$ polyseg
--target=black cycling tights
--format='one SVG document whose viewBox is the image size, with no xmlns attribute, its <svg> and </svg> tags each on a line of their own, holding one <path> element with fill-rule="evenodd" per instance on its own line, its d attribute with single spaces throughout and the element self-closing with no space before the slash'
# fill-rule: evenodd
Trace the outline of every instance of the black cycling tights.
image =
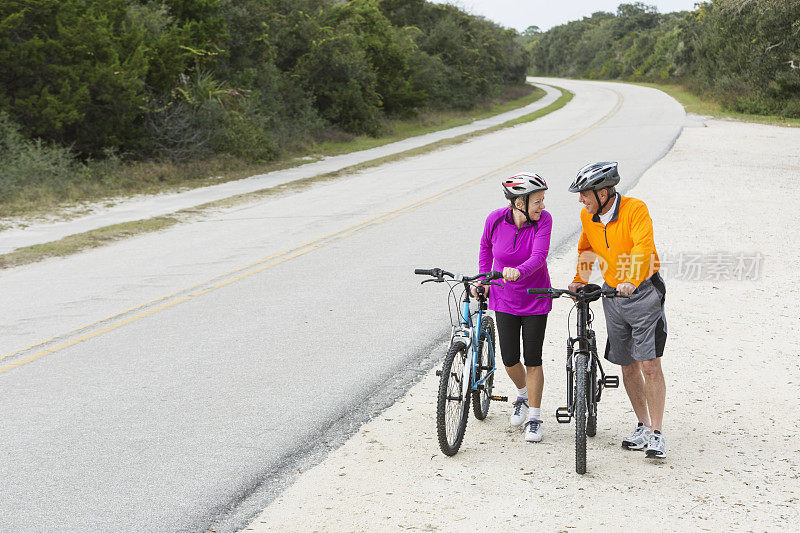
<svg viewBox="0 0 800 533">
<path fill-rule="evenodd" d="M 520 316 L 496 311 L 495 315 L 501 353 L 504 365 L 508 367 L 514 366 L 520 362 L 520 329 L 522 334 L 522 343 L 524 351 L 524 363 L 526 367 L 542 366 L 542 350 L 548 314 L 538 315 Z"/>
</svg>

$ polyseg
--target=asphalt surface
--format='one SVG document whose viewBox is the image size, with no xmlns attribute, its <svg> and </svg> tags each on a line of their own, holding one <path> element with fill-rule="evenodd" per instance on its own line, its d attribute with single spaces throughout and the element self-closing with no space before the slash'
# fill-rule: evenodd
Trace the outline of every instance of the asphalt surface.
<svg viewBox="0 0 800 533">
<path fill-rule="evenodd" d="M 429 362 L 431 352 L 449 329 L 445 292 L 441 286 L 420 285 L 413 268 L 439 266 L 469 274 L 476 268 L 478 239 L 487 213 L 503 205 L 498 180 L 520 170 L 533 170 L 548 178 L 547 208 L 554 218 L 552 247 L 576 235 L 579 204 L 565 189 L 580 166 L 594 160 L 619 160 L 625 189 L 670 148 L 682 126 L 685 114 L 678 103 L 657 90 L 623 84 L 538 79 L 573 90 L 575 97 L 567 107 L 533 122 L 472 139 L 467 142 L 330 181 L 296 194 L 287 194 L 225 211 L 196 223 L 181 225 L 66 258 L 0 272 L 0 288 L 6 304 L 0 311 L 0 458 L 0 531 L 161 531 L 236 530 L 290 478 L 293 465 L 313 460 L 360 422 L 393 400 Z"/>
<path fill-rule="evenodd" d="M 539 84 L 540 88 L 546 93 L 542 98 L 526 106 L 460 126 L 405 139 L 373 148 L 324 158 L 298 166 L 211 186 L 155 195 L 144 195 L 122 200 L 115 200 L 112 207 L 100 207 L 101 202 L 95 205 L 92 213 L 64 221 L 48 221 L 31 223 L 27 220 L 24 225 L 0 231 L 0 254 L 8 253 L 18 248 L 54 241 L 67 236 L 111 225 L 165 215 L 236 195 L 243 194 L 326 173 L 339 171 L 345 168 L 462 135 L 484 130 L 528 114 L 548 106 L 559 98 L 560 93 L 556 88 Z"/>
</svg>

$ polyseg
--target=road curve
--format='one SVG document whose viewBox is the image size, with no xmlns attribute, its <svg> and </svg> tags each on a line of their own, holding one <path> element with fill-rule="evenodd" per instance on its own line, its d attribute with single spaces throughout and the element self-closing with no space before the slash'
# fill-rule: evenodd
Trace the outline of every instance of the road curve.
<svg viewBox="0 0 800 533">
<path fill-rule="evenodd" d="M 139 195 L 133 198 L 116 200 L 115 205 L 68 221 L 40 222 L 0 231 L 0 254 L 8 253 L 19 248 L 55 241 L 68 236 L 112 225 L 166 215 L 233 196 L 252 192 L 294 181 L 332 172 L 462 135 L 484 130 L 542 109 L 556 101 L 562 95 L 558 89 L 545 85 L 539 85 L 546 92 L 539 100 L 522 107 L 463 125 L 408 138 L 373 148 L 327 157 L 315 162 L 209 186 L 175 192 L 152 195 Z"/>
<path fill-rule="evenodd" d="M 234 530 L 288 479 L 287 470 L 320 454 L 366 417 L 392 401 L 413 375 L 432 362 L 419 361 L 447 332 L 446 294 L 439 287 L 421 286 L 411 273 L 414 267 L 441 266 L 464 272 L 476 269 L 477 242 L 486 213 L 503 204 L 497 180 L 518 170 L 531 169 L 545 175 L 551 187 L 546 202 L 554 218 L 553 247 L 577 231 L 577 203 L 565 190 L 576 170 L 590 160 L 618 159 L 625 189 L 671 147 L 685 119 L 681 105 L 657 90 L 624 84 L 536 79 L 571 89 L 576 94 L 570 105 L 537 121 L 479 137 L 467 142 L 221 212 L 206 219 L 60 260 L 52 260 L 0 273 L 0 290 L 5 296 L 0 357 L 0 453 L 5 458 L 0 464 L 0 529 L 14 531 L 140 530 L 157 531 Z"/>
</svg>

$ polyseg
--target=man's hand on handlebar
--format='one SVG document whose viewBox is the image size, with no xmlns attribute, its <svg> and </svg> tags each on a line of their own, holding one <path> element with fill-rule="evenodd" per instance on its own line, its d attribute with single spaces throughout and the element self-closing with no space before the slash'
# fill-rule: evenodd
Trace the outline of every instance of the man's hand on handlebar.
<svg viewBox="0 0 800 533">
<path fill-rule="evenodd" d="M 577 291 L 586 285 L 586 284 L 582 282 L 573 282 L 568 286 L 568 290 L 572 292 L 579 292 Z M 575 300 L 574 296 L 572 299 Z"/>
<path fill-rule="evenodd" d="M 627 282 L 622 282 L 624 283 L 619 284 L 616 289 L 618 294 L 625 297 L 628 297 L 636 291 L 636 286 L 631 283 Z"/>
<path fill-rule="evenodd" d="M 573 282 L 568 286 L 568 290 L 572 292 L 578 292 L 578 290 L 586 285 L 585 283 L 579 282 Z"/>
</svg>

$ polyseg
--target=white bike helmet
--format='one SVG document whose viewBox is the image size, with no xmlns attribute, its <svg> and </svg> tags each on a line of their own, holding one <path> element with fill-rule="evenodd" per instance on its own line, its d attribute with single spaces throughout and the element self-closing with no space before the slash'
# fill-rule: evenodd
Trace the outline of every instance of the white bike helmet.
<svg viewBox="0 0 800 533">
<path fill-rule="evenodd" d="M 503 188 L 505 197 L 511 201 L 511 208 L 522 212 L 525 216 L 529 224 L 534 224 L 528 213 L 530 193 L 547 190 L 548 187 L 544 178 L 534 173 L 522 172 L 502 181 Z M 517 207 L 514 199 L 520 197 L 525 197 L 525 208 L 524 210 Z"/>
<path fill-rule="evenodd" d="M 518 197 L 527 195 L 537 191 L 547 190 L 548 187 L 544 178 L 534 173 L 522 172 L 502 181 L 505 197 L 510 200 Z"/>
</svg>

